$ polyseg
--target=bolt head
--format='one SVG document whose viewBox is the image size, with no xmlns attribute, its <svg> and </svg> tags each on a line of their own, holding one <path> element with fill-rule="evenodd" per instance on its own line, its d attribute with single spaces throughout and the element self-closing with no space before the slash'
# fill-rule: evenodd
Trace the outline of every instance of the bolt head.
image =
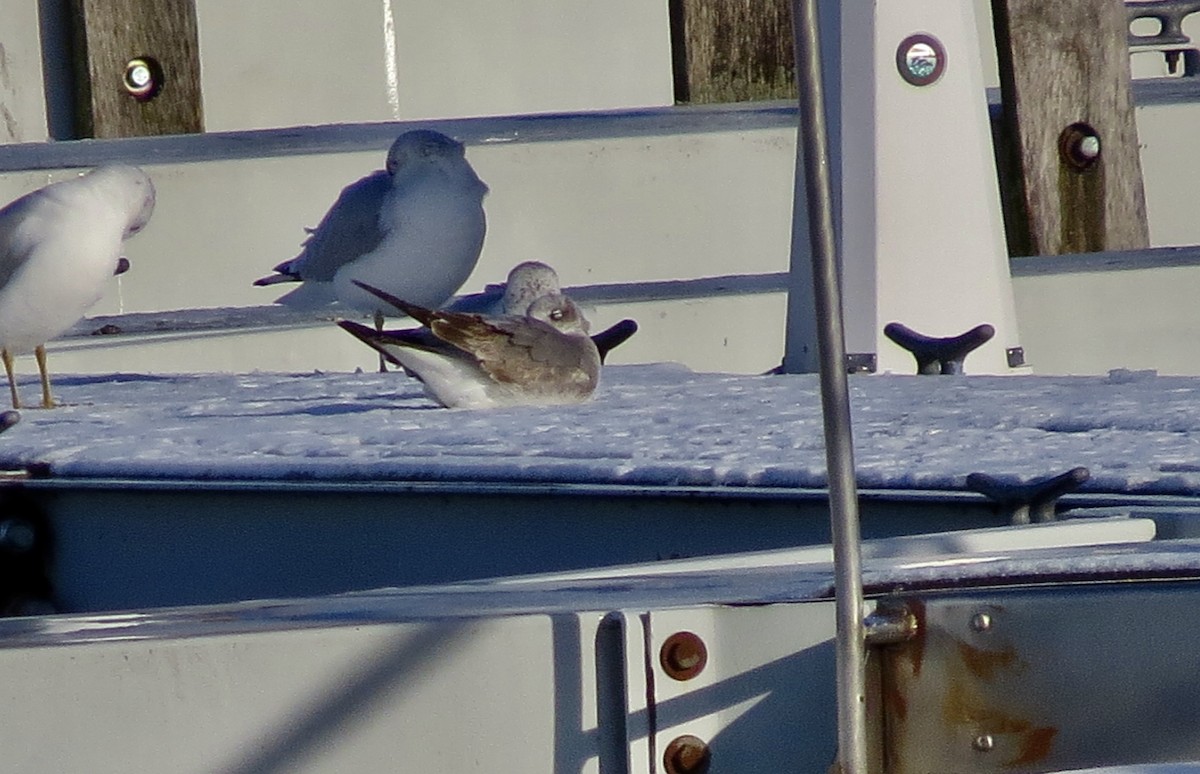
<svg viewBox="0 0 1200 774">
<path fill-rule="evenodd" d="M 989 734 L 981 734 L 973 739 L 972 744 L 973 748 L 980 752 L 989 752 L 995 748 L 995 741 L 993 736 Z"/>
<path fill-rule="evenodd" d="M 123 85 L 128 94 L 140 101 L 146 101 L 155 97 L 162 88 L 161 69 L 155 60 L 149 57 L 137 57 L 127 62 L 123 76 Z"/>
<path fill-rule="evenodd" d="M 1081 137 L 1076 146 L 1076 151 L 1080 157 L 1087 159 L 1096 159 L 1100 154 L 1100 141 L 1099 137 L 1092 135 Z"/>
<path fill-rule="evenodd" d="M 664 641 L 660 649 L 660 663 L 665 672 L 674 679 L 684 681 L 694 678 L 703 671 L 707 663 L 707 649 L 703 640 L 693 632 L 681 631 L 673 634 Z"/>
<path fill-rule="evenodd" d="M 990 630 L 993 624 L 992 616 L 986 612 L 977 612 L 972 617 L 970 621 L 970 627 L 973 631 L 981 633 Z"/>
<path fill-rule="evenodd" d="M 665 771 L 669 774 L 705 774 L 709 769 L 711 762 L 711 752 L 706 742 L 694 735 L 682 735 L 671 741 L 664 752 L 663 762 Z"/>
</svg>

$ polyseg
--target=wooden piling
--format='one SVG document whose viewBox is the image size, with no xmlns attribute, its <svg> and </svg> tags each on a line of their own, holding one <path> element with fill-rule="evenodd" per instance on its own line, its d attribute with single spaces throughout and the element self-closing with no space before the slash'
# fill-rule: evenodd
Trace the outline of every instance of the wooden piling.
<svg viewBox="0 0 1200 774">
<path fill-rule="evenodd" d="M 992 0 L 1003 105 L 1003 125 L 998 135 L 998 158 L 1010 255 L 1049 255 L 1149 247 L 1149 240 L 1135 117 L 1131 94 L 1126 11 L 1122 0 Z"/>
<path fill-rule="evenodd" d="M 76 79 L 76 128 L 79 136 L 101 138 L 202 132 L 203 127 L 197 23 L 194 0 L 72 0 L 72 39 Z"/>
<path fill-rule="evenodd" d="M 694 104 L 796 98 L 790 0 L 668 0 L 671 22 L 676 101 Z"/>
</svg>

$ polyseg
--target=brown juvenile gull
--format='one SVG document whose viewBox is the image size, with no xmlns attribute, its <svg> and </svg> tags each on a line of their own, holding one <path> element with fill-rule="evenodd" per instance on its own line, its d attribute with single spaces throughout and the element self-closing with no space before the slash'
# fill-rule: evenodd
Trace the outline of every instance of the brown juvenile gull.
<svg viewBox="0 0 1200 774">
<path fill-rule="evenodd" d="M 436 311 L 413 305 L 363 283 L 362 287 L 426 326 L 429 332 L 420 330 L 380 332 L 352 321 L 340 321 L 340 326 L 422 381 L 429 396 L 448 408 L 483 408 L 523 405 L 553 405 L 585 402 L 591 397 L 599 381 L 600 356 L 587 331 L 587 323 L 575 302 L 560 294 L 546 294 L 532 302 L 524 316 L 488 316 L 447 311 Z"/>
<path fill-rule="evenodd" d="M 487 316 L 505 315 L 514 316 L 525 316 L 532 302 L 544 295 L 562 293 L 558 276 L 554 269 L 546 263 L 538 261 L 526 261 L 515 266 L 509 273 L 505 283 L 488 285 L 482 292 L 460 297 L 446 307 L 448 311 L 479 314 Z M 638 329 L 637 323 L 630 319 L 625 319 L 592 336 L 603 362 L 610 351 L 630 338 Z"/>
<path fill-rule="evenodd" d="M 53 407 L 44 343 L 68 330 L 101 296 L 107 280 L 129 267 L 121 253 L 123 241 L 142 229 L 148 223 L 155 205 L 155 189 L 149 177 L 139 168 L 123 165 L 105 165 L 74 179 L 53 183 L 20 198 L 0 209 L 0 354 L 9 382 L 13 408 L 20 408 L 13 366 L 14 355 L 33 351 L 41 375 L 42 407 Z"/>
</svg>

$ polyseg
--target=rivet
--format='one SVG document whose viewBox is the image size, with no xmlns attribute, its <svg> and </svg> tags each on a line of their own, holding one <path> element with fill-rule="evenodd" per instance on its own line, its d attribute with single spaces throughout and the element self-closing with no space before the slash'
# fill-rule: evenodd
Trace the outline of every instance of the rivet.
<svg viewBox="0 0 1200 774">
<path fill-rule="evenodd" d="M 672 634 L 664 641 L 660 649 L 660 663 L 665 672 L 675 680 L 685 681 L 694 678 L 702 672 L 707 663 L 707 649 L 702 639 L 697 635 L 688 631 L 683 631 Z"/>
<path fill-rule="evenodd" d="M 972 744 L 973 748 L 980 752 L 989 752 L 995 748 L 995 741 L 991 734 L 981 734 L 973 739 Z"/>
<path fill-rule="evenodd" d="M 982 633 L 987 631 L 991 628 L 993 623 L 991 615 L 985 612 L 978 612 L 972 616 L 970 623 L 970 627 L 973 631 Z"/>
<path fill-rule="evenodd" d="M 150 57 L 136 57 L 127 62 L 123 77 L 123 84 L 126 91 L 138 101 L 148 101 L 157 95 L 162 87 L 162 69 L 156 60 Z"/>
<path fill-rule="evenodd" d="M 683 735 L 676 738 L 669 743 L 664 753 L 663 762 L 665 771 L 669 774 L 704 774 L 708 771 L 711 761 L 711 752 L 706 742 L 694 735 Z"/>
</svg>

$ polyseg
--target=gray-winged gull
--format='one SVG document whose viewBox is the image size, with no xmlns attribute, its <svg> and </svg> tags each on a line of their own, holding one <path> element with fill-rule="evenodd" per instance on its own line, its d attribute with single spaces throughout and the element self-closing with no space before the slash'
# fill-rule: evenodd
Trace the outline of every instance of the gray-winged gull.
<svg viewBox="0 0 1200 774">
<path fill-rule="evenodd" d="M 460 288 L 476 266 L 485 237 L 486 223 L 482 201 L 488 190 L 466 159 L 462 143 L 433 130 L 414 130 L 400 135 L 388 151 L 386 167 L 346 187 L 304 244 L 300 255 L 275 267 L 275 274 L 255 280 L 255 286 L 298 281 L 304 284 L 276 301 L 295 308 L 314 308 L 337 301 L 351 308 L 376 315 L 378 327 L 385 309 L 378 299 L 355 285 L 356 279 L 426 307 L 438 307 Z"/>
<path fill-rule="evenodd" d="M 44 343 L 69 329 L 101 296 L 108 280 L 128 267 L 128 261 L 121 256 L 122 242 L 142 229 L 150 219 L 155 203 L 155 189 L 149 177 L 139 168 L 123 165 L 108 165 L 76 178 L 51 184 L 17 199 L 0 210 L 0 353 L 8 376 L 14 409 L 20 407 L 13 367 L 14 355 L 34 351 L 41 378 L 43 408 L 53 406 Z"/>
</svg>

